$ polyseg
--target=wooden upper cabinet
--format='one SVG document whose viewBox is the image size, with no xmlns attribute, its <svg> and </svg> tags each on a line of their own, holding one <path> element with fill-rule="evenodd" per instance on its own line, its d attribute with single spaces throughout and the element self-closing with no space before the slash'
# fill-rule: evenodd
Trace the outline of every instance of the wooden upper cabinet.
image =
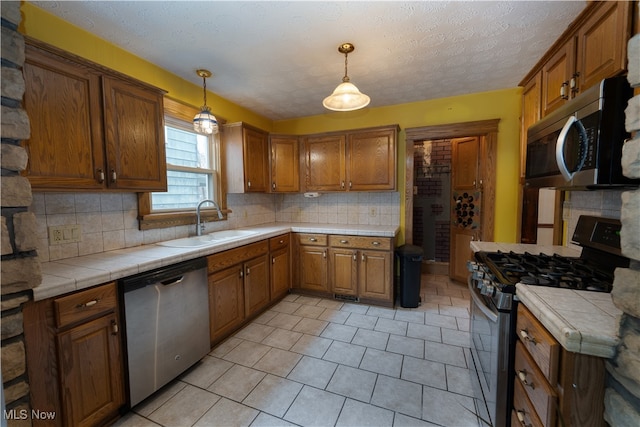
<svg viewBox="0 0 640 427">
<path fill-rule="evenodd" d="M 627 41 L 631 35 L 630 8 L 634 6 L 634 2 L 626 2 L 614 1 L 612 2 L 597 2 L 599 7 L 580 28 L 578 32 L 578 60 L 577 65 L 579 89 L 581 85 L 585 88 L 591 87 L 604 78 L 617 75 L 626 69 L 626 61 Z"/>
<path fill-rule="evenodd" d="M 480 151 L 480 141 L 478 137 L 452 138 L 452 170 L 454 171 L 452 177 L 452 185 L 455 190 L 471 190 L 475 189 L 478 183 L 479 170 L 478 167 Z"/>
<path fill-rule="evenodd" d="M 304 160 L 304 183 L 305 191 L 371 191 L 394 190 L 396 186 L 396 145 L 398 125 L 306 136 L 303 140 Z"/>
<path fill-rule="evenodd" d="M 346 155 L 346 137 L 343 133 L 342 135 L 316 136 L 308 136 L 304 140 L 305 187 L 306 191 L 341 191 L 345 189 L 346 172 L 345 167 Z"/>
<path fill-rule="evenodd" d="M 634 2 L 613 1 L 595 1 L 588 4 L 584 10 L 572 23 L 524 80 L 525 83 L 538 71 L 542 71 L 542 97 L 541 112 L 543 117 L 588 88 L 599 83 L 602 79 L 618 75 L 626 71 L 626 58 L 627 42 L 631 35 L 631 11 L 635 4 Z"/>
<path fill-rule="evenodd" d="M 131 83 L 109 77 L 103 77 L 106 149 L 108 170 L 107 172 L 108 186 L 112 188 L 142 191 L 151 189 L 166 190 L 167 184 L 163 111 L 163 94 L 156 92 L 152 92 Z"/>
<path fill-rule="evenodd" d="M 575 39 L 571 38 L 545 63 L 542 69 L 542 116 L 546 115 L 564 104 L 569 99 L 571 91 L 570 86 L 570 82 L 575 71 Z"/>
<path fill-rule="evenodd" d="M 524 85 L 522 101 L 521 132 L 520 134 L 521 138 L 520 151 L 521 155 L 520 172 L 520 177 L 524 179 L 526 164 L 526 149 L 527 131 L 530 126 L 540 120 L 541 115 L 540 111 L 542 88 L 542 73 L 539 72 L 530 80 Z"/>
<path fill-rule="evenodd" d="M 30 119 L 31 133 L 30 139 L 22 142 L 30 157 L 25 173 L 34 189 L 51 188 L 70 188 L 92 190 L 98 190 L 104 187 L 99 178 L 100 169 L 104 170 L 104 154 L 101 87 L 100 75 L 93 69 L 70 61 L 54 54 L 27 44 L 25 61 L 23 71 L 25 82 L 24 107 Z"/>
<path fill-rule="evenodd" d="M 33 188 L 38 190 L 87 191 L 110 189 L 137 191 L 166 191 L 166 168 L 163 113 L 163 91 L 41 42 L 27 38 L 23 71 L 25 82 L 24 106 L 30 120 L 31 137 L 23 143 L 29 155 L 29 163 L 24 173 L 29 179 Z"/>
<path fill-rule="evenodd" d="M 268 178 L 268 133 L 242 122 L 226 124 L 221 127 L 221 136 L 223 155 L 225 162 L 224 166 L 226 186 L 226 192 L 231 193 L 268 192 L 270 186 Z"/>
<path fill-rule="evenodd" d="M 269 135 L 270 161 L 271 192 L 298 192 L 300 189 L 300 181 L 299 168 L 300 162 L 298 137 L 286 135 Z"/>
<path fill-rule="evenodd" d="M 383 129 L 353 133 L 348 134 L 347 154 L 349 190 L 358 191 L 368 191 L 391 190 L 395 189 L 396 183 L 396 144 L 397 128 L 392 127 Z"/>
</svg>

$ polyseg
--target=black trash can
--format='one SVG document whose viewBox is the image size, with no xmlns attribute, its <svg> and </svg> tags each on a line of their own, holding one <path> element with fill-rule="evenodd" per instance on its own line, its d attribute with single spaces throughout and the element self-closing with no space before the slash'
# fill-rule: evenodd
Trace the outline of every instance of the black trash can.
<svg viewBox="0 0 640 427">
<path fill-rule="evenodd" d="M 413 245 L 406 244 L 396 248 L 396 255 L 399 260 L 398 266 L 399 270 L 398 278 L 399 282 L 400 305 L 405 308 L 414 308 L 420 306 L 420 291 L 421 265 L 423 257 L 423 248 Z"/>
</svg>

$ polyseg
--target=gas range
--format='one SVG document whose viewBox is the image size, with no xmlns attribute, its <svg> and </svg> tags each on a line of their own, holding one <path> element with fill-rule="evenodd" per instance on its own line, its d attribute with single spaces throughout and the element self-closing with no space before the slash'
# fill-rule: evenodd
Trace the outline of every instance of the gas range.
<svg viewBox="0 0 640 427">
<path fill-rule="evenodd" d="M 558 255 L 505 252 L 476 252 L 475 257 L 476 261 L 484 266 L 484 278 L 489 280 L 494 289 L 506 293 L 515 293 L 515 283 L 600 292 L 611 292 L 613 284 L 615 267 L 628 267 L 630 260 L 621 255 L 619 235 L 621 225 L 619 220 L 599 217 L 581 216 L 573 236 L 573 241 L 582 247 L 581 257 L 570 257 Z M 494 292 L 490 289 L 483 294 L 488 295 Z"/>
</svg>

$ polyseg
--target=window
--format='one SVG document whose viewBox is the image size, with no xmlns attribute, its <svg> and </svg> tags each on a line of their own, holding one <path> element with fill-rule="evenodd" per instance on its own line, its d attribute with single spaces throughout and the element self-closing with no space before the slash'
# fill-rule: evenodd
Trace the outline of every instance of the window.
<svg viewBox="0 0 640 427">
<path fill-rule="evenodd" d="M 194 132 L 191 123 L 187 123 L 170 118 L 165 118 L 165 132 L 167 168 L 167 192 L 155 192 L 151 194 L 151 212 L 159 212 L 189 210 L 193 210 L 199 201 L 206 199 L 216 199 L 215 189 L 216 172 L 213 166 L 212 149 L 215 136 L 211 135 L 204 135 Z"/>
<path fill-rule="evenodd" d="M 219 135 L 201 135 L 193 130 L 192 119 L 198 111 L 196 108 L 165 97 L 164 101 L 165 117 L 165 147 L 167 163 L 167 192 L 139 193 L 138 200 L 139 226 L 141 230 L 170 227 L 195 223 L 195 210 L 199 201 L 206 199 L 211 199 L 217 202 L 224 213 L 226 213 L 226 199 L 221 190 L 220 173 L 220 146 Z M 207 220 L 218 220 L 217 211 L 208 204 L 202 207 L 202 217 Z"/>
</svg>

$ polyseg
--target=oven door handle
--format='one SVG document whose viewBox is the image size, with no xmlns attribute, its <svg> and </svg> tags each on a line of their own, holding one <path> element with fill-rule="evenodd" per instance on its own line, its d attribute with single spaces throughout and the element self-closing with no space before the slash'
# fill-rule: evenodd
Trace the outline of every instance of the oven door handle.
<svg viewBox="0 0 640 427">
<path fill-rule="evenodd" d="M 471 298 L 473 302 L 486 317 L 488 318 L 490 322 L 494 323 L 498 323 L 498 315 L 490 310 L 479 297 L 476 292 L 472 284 L 471 277 L 468 280 L 468 285 L 470 292 Z"/>
</svg>

